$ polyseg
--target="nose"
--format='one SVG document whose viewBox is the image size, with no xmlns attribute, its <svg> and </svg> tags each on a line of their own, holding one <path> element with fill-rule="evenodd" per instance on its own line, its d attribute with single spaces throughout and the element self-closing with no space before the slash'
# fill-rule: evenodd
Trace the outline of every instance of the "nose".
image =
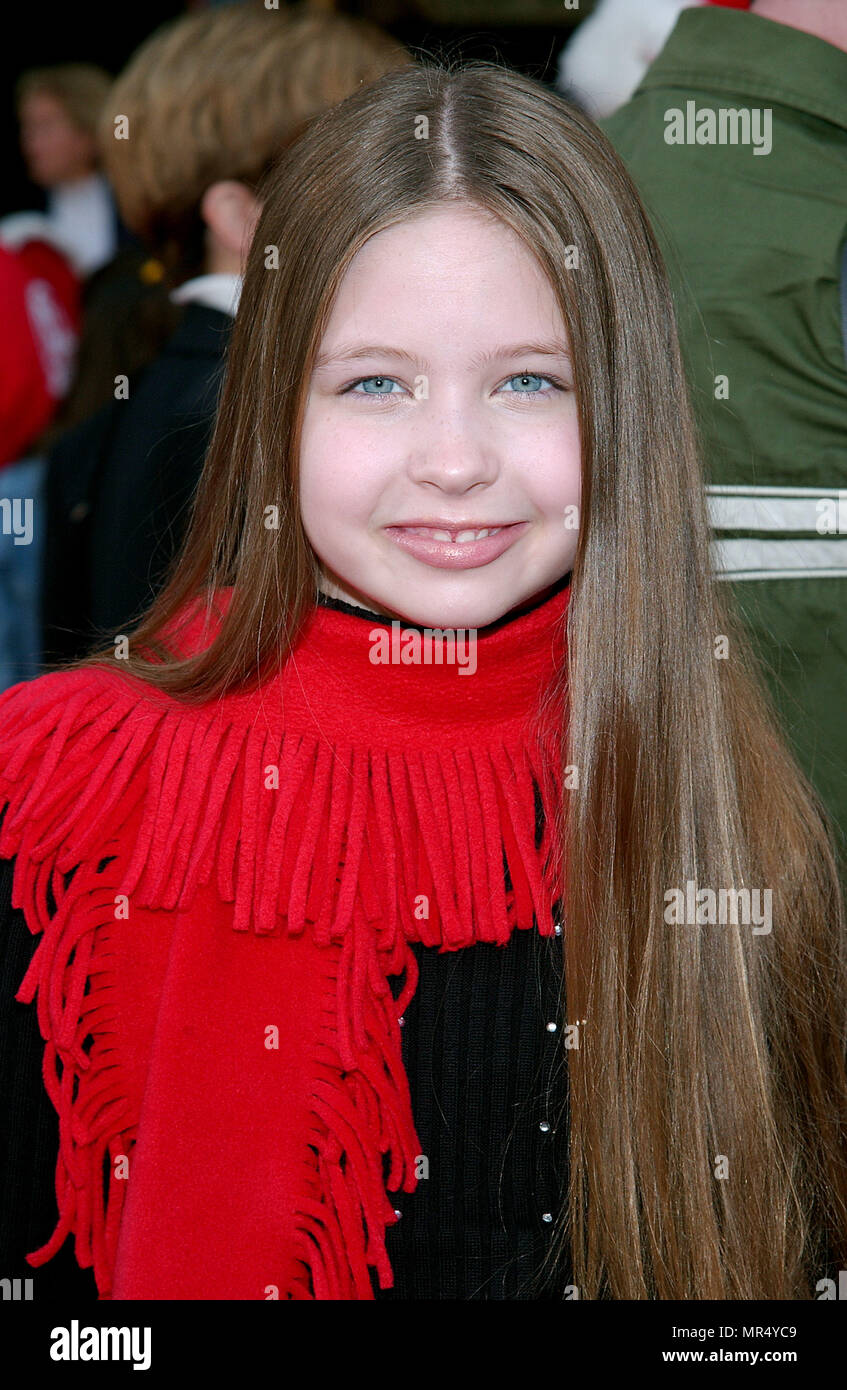
<svg viewBox="0 0 847 1390">
<path fill-rule="evenodd" d="M 478 417 L 470 403 L 458 401 L 450 405 L 428 401 L 424 409 L 416 414 L 414 437 L 409 451 L 408 470 L 411 481 L 437 488 L 445 493 L 460 494 L 480 485 L 487 486 L 494 482 L 500 471 L 499 453 L 490 432 Z"/>
</svg>

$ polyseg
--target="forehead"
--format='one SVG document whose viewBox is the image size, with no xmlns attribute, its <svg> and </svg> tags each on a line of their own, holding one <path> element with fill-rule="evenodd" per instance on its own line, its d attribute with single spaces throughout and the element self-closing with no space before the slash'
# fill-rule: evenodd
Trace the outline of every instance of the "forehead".
<svg viewBox="0 0 847 1390">
<path fill-rule="evenodd" d="M 447 203 L 427 210 L 374 234 L 355 255 L 342 281 L 326 328 L 325 343 L 342 331 L 349 334 L 351 323 L 362 327 L 399 330 L 413 326 L 444 325 L 445 320 L 501 327 L 505 318 L 516 328 L 515 318 L 561 327 L 561 317 L 553 287 L 533 254 L 513 229 L 487 211 L 464 203 Z"/>
</svg>

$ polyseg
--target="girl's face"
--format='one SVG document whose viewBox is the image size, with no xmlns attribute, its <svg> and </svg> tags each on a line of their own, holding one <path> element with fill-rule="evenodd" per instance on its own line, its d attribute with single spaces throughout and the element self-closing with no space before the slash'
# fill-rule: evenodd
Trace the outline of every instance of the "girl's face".
<svg viewBox="0 0 847 1390">
<path fill-rule="evenodd" d="M 466 203 L 442 206 L 374 235 L 357 254 L 342 281 L 309 383 L 300 457 L 300 496 L 304 530 L 321 563 L 323 592 L 417 626 L 478 628 L 492 623 L 560 580 L 572 566 L 577 546 L 576 512 L 580 491 L 580 442 L 566 330 L 550 283 L 515 232 Z M 473 541 L 463 535 L 497 528 L 500 533 Z"/>
</svg>

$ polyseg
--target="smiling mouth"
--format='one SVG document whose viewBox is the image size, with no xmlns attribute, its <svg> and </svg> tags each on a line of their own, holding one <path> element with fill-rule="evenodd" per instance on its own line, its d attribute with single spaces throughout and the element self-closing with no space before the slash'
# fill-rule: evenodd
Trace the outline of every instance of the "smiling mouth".
<svg viewBox="0 0 847 1390">
<path fill-rule="evenodd" d="M 475 529 L 465 528 L 452 530 L 422 526 L 399 526 L 391 529 L 399 530 L 409 535 L 416 535 L 429 539 L 454 543 L 464 543 L 483 539 L 496 534 L 504 527 L 500 526 Z"/>
<path fill-rule="evenodd" d="M 524 521 L 493 526 L 454 526 L 416 524 L 391 526 L 384 528 L 394 544 L 422 563 L 440 569 L 468 570 L 482 567 L 498 559 L 529 529 L 531 523 Z"/>
</svg>

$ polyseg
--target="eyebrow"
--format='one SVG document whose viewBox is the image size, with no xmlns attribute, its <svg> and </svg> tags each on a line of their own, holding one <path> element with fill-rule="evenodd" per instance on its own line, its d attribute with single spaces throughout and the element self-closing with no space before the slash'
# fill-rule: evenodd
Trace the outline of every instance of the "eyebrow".
<svg viewBox="0 0 847 1390">
<path fill-rule="evenodd" d="M 357 344 L 341 344 L 334 352 L 319 352 L 314 365 L 316 370 L 326 366 L 368 358 L 392 358 L 403 361 L 426 372 L 430 372 L 430 364 L 423 358 L 419 358 L 406 350 L 383 345 Z M 566 345 L 558 341 L 520 343 L 502 346 L 473 355 L 467 364 L 471 370 L 495 361 L 532 356 L 543 356 L 561 358 L 570 362 L 570 354 Z"/>
</svg>

